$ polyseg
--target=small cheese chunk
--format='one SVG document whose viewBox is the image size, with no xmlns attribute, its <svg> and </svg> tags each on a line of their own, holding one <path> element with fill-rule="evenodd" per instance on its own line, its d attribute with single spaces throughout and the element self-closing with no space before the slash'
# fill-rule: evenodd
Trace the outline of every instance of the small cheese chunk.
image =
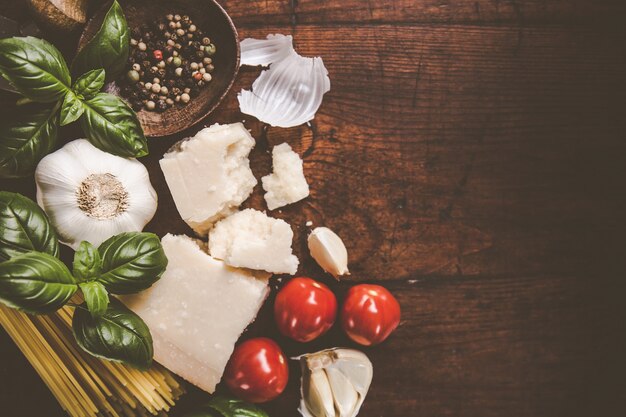
<svg viewBox="0 0 626 417">
<path fill-rule="evenodd" d="M 306 181 L 303 170 L 303 162 L 287 143 L 284 143 L 274 147 L 272 152 L 273 162 L 273 173 L 262 178 L 262 183 L 263 189 L 267 192 L 264 196 L 269 209 L 272 210 L 301 200 L 305 198 L 309 195 L 309 187 Z"/>
<path fill-rule="evenodd" d="M 246 209 L 230 216 L 218 222 L 209 234 L 209 251 L 213 257 L 224 260 L 228 264 L 232 266 L 263 270 L 274 273 L 287 273 L 292 275 L 296 273 L 299 261 L 296 256 L 292 254 L 291 246 L 293 238 L 293 232 L 289 224 L 282 220 L 269 217 L 262 212 L 252 209 Z"/>
<path fill-rule="evenodd" d="M 217 124 L 199 131 L 195 136 L 181 142 L 177 149 L 166 153 L 160 161 L 160 165 L 177 208 L 183 220 L 199 234 L 206 234 L 214 222 L 232 213 L 249 196 L 257 182 L 249 166 L 248 154 L 255 145 L 254 139 L 241 123 L 226 125 Z"/>
<path fill-rule="evenodd" d="M 220 380 L 235 343 L 248 324 L 254 320 L 269 291 L 267 281 L 269 274 L 233 268 L 203 252 L 195 241 L 185 236 L 175 236 L 168 234 L 161 241 L 169 263 L 161 279 L 148 289 L 134 295 L 119 297 L 127 306 L 141 317 L 148 326 L 152 334 L 155 360 L 193 384 L 210 393 L 214 392 L 216 385 Z"/>
</svg>

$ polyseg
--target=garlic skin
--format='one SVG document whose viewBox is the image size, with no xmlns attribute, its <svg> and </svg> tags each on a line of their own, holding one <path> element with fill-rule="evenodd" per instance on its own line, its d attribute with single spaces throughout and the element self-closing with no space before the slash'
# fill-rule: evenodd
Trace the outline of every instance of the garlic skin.
<svg viewBox="0 0 626 417">
<path fill-rule="evenodd" d="M 302 398 L 299 409 L 303 417 L 353 417 L 357 415 L 363 403 L 369 389 L 373 376 L 373 366 L 365 354 L 354 349 L 335 348 L 303 355 L 299 358 L 302 370 L 301 392 Z"/>
<path fill-rule="evenodd" d="M 243 90 L 237 95 L 241 112 L 255 117 L 261 121 L 274 126 L 287 128 L 300 125 L 313 119 L 321 104 L 324 94 L 330 90 L 330 81 L 327 70 L 321 57 L 310 58 L 299 55 L 293 48 L 292 37 L 278 34 L 268 36 L 266 40 L 258 39 L 246 39 L 241 42 L 241 59 L 242 65 L 270 65 L 269 69 L 264 71 L 254 82 L 251 90 Z"/>
<path fill-rule="evenodd" d="M 110 237 L 123 232 L 141 231 L 154 215 L 157 207 L 157 195 L 150 182 L 148 173 L 144 165 L 134 159 L 126 159 L 101 151 L 84 139 L 78 139 L 67 144 L 59 150 L 44 157 L 39 163 L 35 172 L 35 180 L 37 188 L 37 202 L 45 211 L 58 234 L 60 241 L 76 250 L 82 241 L 88 241 L 96 247 Z"/>
<path fill-rule="evenodd" d="M 346 247 L 340 237 L 330 229 L 326 227 L 317 227 L 310 234 L 307 241 L 310 253 L 317 263 L 327 272 L 333 275 L 337 280 L 339 276 L 350 274 L 348 268 L 348 256 Z"/>
</svg>

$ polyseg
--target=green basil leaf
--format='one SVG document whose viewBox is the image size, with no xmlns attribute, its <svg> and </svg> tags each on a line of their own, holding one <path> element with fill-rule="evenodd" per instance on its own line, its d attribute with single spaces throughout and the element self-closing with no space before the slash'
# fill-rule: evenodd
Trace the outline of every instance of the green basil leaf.
<svg viewBox="0 0 626 417">
<path fill-rule="evenodd" d="M 58 256 L 59 252 L 58 240 L 56 234 L 43 210 L 35 203 L 23 195 L 4 191 L 0 191 L 0 261 L 7 260 L 19 255 L 34 251 L 44 252 L 53 256 Z"/>
<path fill-rule="evenodd" d="M 0 123 L 0 177 L 13 178 L 29 176 L 33 173 L 39 161 L 52 150 L 57 141 L 59 121 L 57 105 L 33 104 L 21 106 L 18 114 L 10 117 L 5 116 Z"/>
<path fill-rule="evenodd" d="M 88 309 L 92 316 L 93 317 L 101 317 L 107 309 L 109 302 L 108 294 L 104 286 L 98 282 L 92 280 L 91 282 L 81 283 L 79 285 L 81 289 Z"/>
<path fill-rule="evenodd" d="M 123 157 L 139 157 L 148 155 L 147 142 L 140 124 L 134 111 L 123 101 L 118 97 L 104 93 L 98 93 L 97 95 L 84 101 L 85 111 L 80 120 L 82 128 L 86 135 L 93 145 L 104 151 Z"/>
<path fill-rule="evenodd" d="M 142 319 L 116 299 L 112 297 L 106 311 L 100 317 L 92 317 L 84 304 L 75 309 L 72 324 L 73 332 L 77 342 L 81 348 L 94 356 L 127 364 L 143 370 L 149 368 L 152 362 L 153 352 L 152 338 L 149 329 Z"/>
<path fill-rule="evenodd" d="M 45 102 L 53 102 L 59 100 L 69 90 L 70 82 L 70 75 L 64 59 L 60 52 L 51 44 L 44 40 L 33 37 L 14 37 L 0 40 L 0 72 L 21 94 L 34 101 Z"/>
<path fill-rule="evenodd" d="M 216 395 L 210 398 L 208 402 L 195 411 L 184 415 L 184 417 L 269 417 L 267 413 L 256 405 L 245 402 L 239 399 Z"/>
<path fill-rule="evenodd" d="M 78 98 L 74 92 L 68 91 L 64 98 L 61 108 L 60 121 L 60 125 L 63 126 L 73 122 L 81 116 L 85 110 L 82 101 Z"/>
<path fill-rule="evenodd" d="M 97 249 L 90 243 L 86 241 L 82 241 L 74 255 L 73 266 L 73 274 L 80 282 L 96 280 L 101 270 L 101 261 L 100 254 Z"/>
<path fill-rule="evenodd" d="M 105 78 L 105 70 L 101 68 L 99 69 L 95 69 L 88 72 L 79 77 L 73 85 L 72 89 L 76 94 L 85 98 L 90 98 L 97 94 L 102 88 L 104 84 Z"/>
<path fill-rule="evenodd" d="M 123 11 L 117 1 L 114 1 L 107 13 L 99 30 L 94 36 L 77 54 L 72 64 L 72 75 L 77 76 L 93 69 L 104 68 L 106 71 L 108 80 L 112 80 L 124 70 L 128 57 L 130 36 L 126 20 Z"/>
<path fill-rule="evenodd" d="M 98 281 L 104 285 L 109 292 L 116 294 L 125 294 L 136 293 L 149 287 L 160 278 L 167 265 L 168 261 L 158 236 L 152 233 L 128 232 L 111 237 L 100 245 L 98 249 L 102 260 L 102 269 Z"/>
<path fill-rule="evenodd" d="M 52 312 L 63 306 L 74 294 L 78 287 L 68 269 L 59 259 L 46 253 L 36 252 L 35 251 L 16 256 L 0 264 L 0 301 L 12 308 L 16 308 L 32 314 L 40 314 Z"/>
</svg>

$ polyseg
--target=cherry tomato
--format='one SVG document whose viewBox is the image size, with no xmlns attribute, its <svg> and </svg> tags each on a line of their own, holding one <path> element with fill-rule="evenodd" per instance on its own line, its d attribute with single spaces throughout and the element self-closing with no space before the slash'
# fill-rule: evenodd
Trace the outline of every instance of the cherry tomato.
<svg viewBox="0 0 626 417">
<path fill-rule="evenodd" d="M 341 312 L 341 321 L 342 327 L 348 336 L 354 341 L 365 346 L 374 345 L 382 342 L 395 330 L 399 323 L 401 314 L 399 303 L 391 293 L 383 287 L 376 285 L 362 284 L 352 287 L 347 294 Z"/>
<path fill-rule="evenodd" d="M 328 287 L 310 278 L 298 277 L 290 280 L 288 284 L 283 287 L 277 295 L 274 306 L 274 315 L 279 331 L 284 335 L 300 342 L 307 342 L 316 338 L 330 329 L 335 321 L 337 313 L 337 299 Z"/>
<path fill-rule="evenodd" d="M 282 393 L 287 384 L 289 372 L 286 358 L 280 347 L 273 340 L 266 338 L 253 338 L 242 343 L 236 347 L 225 369 L 224 379 L 231 392 L 243 400 L 255 403 L 260 403 L 270 401 Z"/>
</svg>

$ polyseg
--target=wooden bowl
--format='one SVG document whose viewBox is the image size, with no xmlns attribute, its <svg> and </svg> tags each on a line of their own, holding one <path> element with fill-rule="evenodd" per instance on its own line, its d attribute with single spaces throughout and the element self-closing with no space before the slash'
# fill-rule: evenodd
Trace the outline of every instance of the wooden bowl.
<svg viewBox="0 0 626 417">
<path fill-rule="evenodd" d="M 228 92 L 234 82 L 239 69 L 240 51 L 237 31 L 232 21 L 224 9 L 215 0 L 128 0 L 119 2 L 123 9 L 130 29 L 155 21 L 169 13 L 189 15 L 193 22 L 207 34 L 216 46 L 217 52 L 212 58 L 214 62 L 213 80 L 200 89 L 200 94 L 192 99 L 186 106 L 174 106 L 161 113 L 139 110 L 137 114 L 146 136 L 166 136 L 182 131 L 198 123 L 211 113 L 221 102 Z M 87 43 L 99 29 L 110 4 L 108 3 L 89 20 L 79 40 L 79 49 Z"/>
</svg>

